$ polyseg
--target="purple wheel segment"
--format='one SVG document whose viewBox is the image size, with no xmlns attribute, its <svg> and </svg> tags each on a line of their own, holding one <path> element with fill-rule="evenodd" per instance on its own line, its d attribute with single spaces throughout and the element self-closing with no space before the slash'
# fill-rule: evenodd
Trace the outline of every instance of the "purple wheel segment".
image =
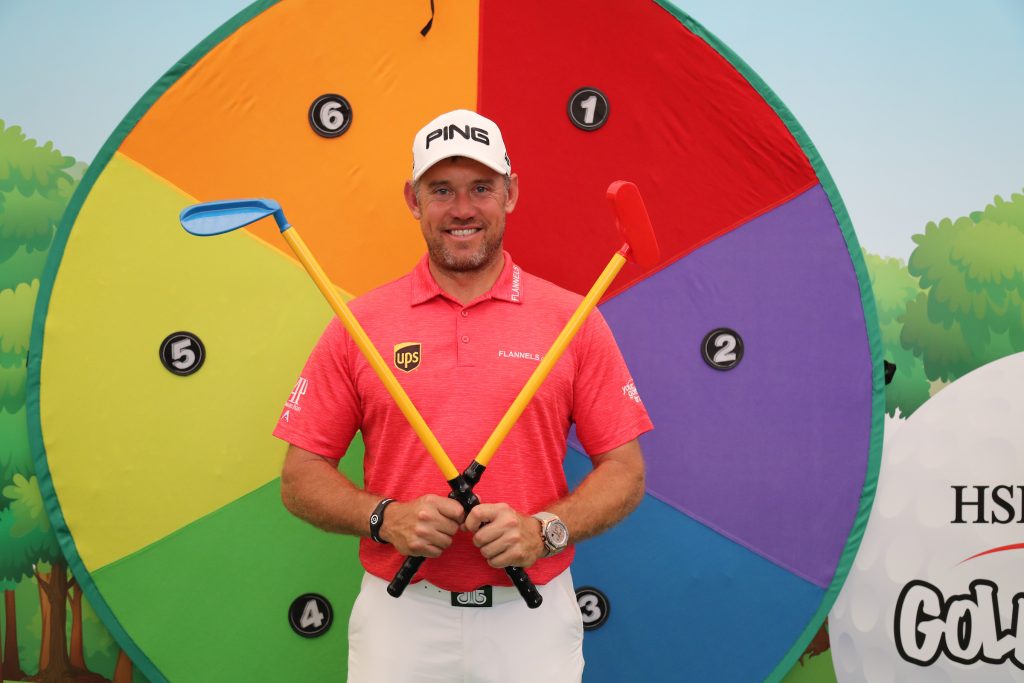
<svg viewBox="0 0 1024 683">
<path fill-rule="evenodd" d="M 821 187 L 817 186 L 644 279 L 600 306 L 623 350 L 656 427 L 643 441 L 648 460 L 648 493 L 767 559 L 823 588 L 830 584 L 857 513 L 861 489 L 850 482 L 863 481 L 872 428 L 872 364 L 857 276 L 828 198 Z M 700 344 L 706 333 L 723 326 L 736 331 L 744 341 L 745 355 L 734 369 L 721 373 L 701 361 Z"/>
</svg>

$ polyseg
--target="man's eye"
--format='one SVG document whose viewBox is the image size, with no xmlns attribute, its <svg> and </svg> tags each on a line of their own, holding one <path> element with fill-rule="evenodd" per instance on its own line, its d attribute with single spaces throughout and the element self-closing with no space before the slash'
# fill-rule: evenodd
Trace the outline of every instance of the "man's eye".
<svg viewBox="0 0 1024 683">
<path fill-rule="evenodd" d="M 483 185 L 479 185 L 474 189 L 478 193 L 485 193 L 489 191 L 488 187 Z"/>
</svg>

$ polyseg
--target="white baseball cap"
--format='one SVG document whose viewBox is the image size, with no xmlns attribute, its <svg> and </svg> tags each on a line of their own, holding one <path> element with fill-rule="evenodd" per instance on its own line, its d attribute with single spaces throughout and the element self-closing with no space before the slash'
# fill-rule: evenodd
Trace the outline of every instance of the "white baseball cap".
<svg viewBox="0 0 1024 683">
<path fill-rule="evenodd" d="M 422 128 L 415 136 L 413 146 L 413 182 L 417 181 L 428 169 L 441 160 L 457 156 L 469 158 L 479 162 L 501 174 L 508 176 L 511 172 L 511 164 L 498 126 L 492 121 L 474 112 L 467 110 L 455 110 L 439 116 Z"/>
</svg>

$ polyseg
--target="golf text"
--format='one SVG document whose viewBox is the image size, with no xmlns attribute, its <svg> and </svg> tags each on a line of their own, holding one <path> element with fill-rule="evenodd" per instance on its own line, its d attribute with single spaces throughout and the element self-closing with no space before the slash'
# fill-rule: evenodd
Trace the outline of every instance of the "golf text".
<svg viewBox="0 0 1024 683">
<path fill-rule="evenodd" d="M 472 140 L 486 145 L 490 145 L 487 130 L 466 125 L 464 130 L 455 124 L 449 125 L 429 132 L 426 137 L 426 149 L 429 149 L 431 141 L 441 138 L 446 141 L 451 139 L 457 134 L 467 140 Z"/>
<path fill-rule="evenodd" d="M 955 485 L 950 487 L 955 492 L 954 517 L 951 524 L 1006 524 L 1015 523 L 1024 524 L 1024 485 L 1001 485 L 991 486 L 987 485 L 959 486 Z"/>
<path fill-rule="evenodd" d="M 901 592 L 895 610 L 894 633 L 898 652 L 904 660 L 922 666 L 930 666 L 942 655 L 960 664 L 970 664 L 981 661 L 992 664 L 1000 664 L 1009 660 L 1016 668 L 1024 669 L 1024 593 L 1017 593 L 1012 600 L 1012 614 L 1009 620 L 1001 619 L 996 583 L 979 578 L 971 582 L 969 594 L 954 595 L 945 600 L 939 589 L 925 581 L 915 580 L 907 584 Z M 1007 620 L 1009 624 L 1008 630 L 1001 627 Z"/>
</svg>

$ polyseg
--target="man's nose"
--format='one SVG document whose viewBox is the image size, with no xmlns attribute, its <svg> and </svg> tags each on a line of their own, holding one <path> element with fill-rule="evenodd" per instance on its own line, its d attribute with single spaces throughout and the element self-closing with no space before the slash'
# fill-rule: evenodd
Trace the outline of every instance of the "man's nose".
<svg viewBox="0 0 1024 683">
<path fill-rule="evenodd" d="M 469 218 L 474 215 L 475 209 L 469 192 L 457 192 L 455 198 L 452 210 L 454 216 L 462 218 Z"/>
</svg>

